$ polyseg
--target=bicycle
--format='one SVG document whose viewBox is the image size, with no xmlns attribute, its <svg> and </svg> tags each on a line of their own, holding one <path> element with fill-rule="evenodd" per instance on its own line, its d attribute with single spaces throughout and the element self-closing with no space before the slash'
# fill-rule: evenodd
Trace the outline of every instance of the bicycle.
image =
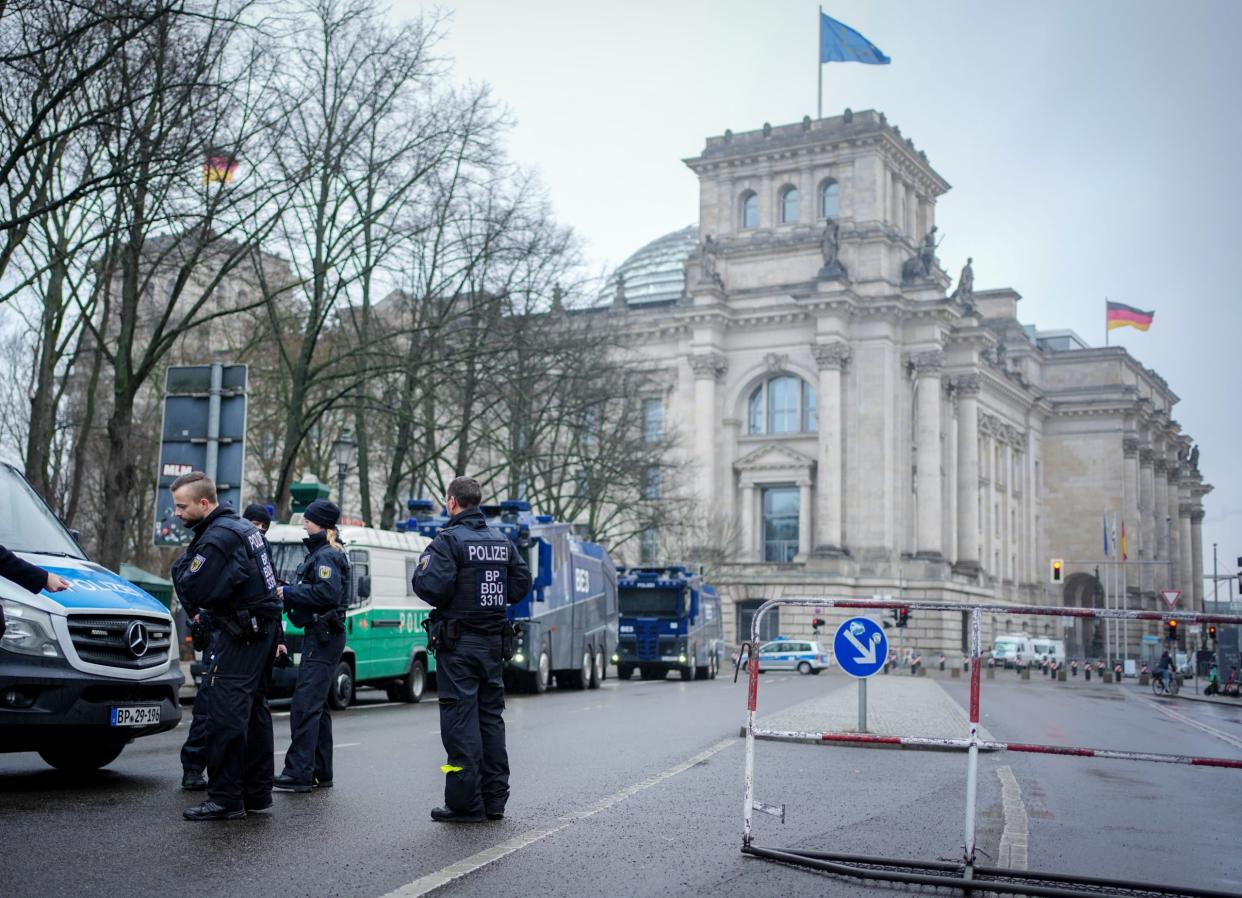
<svg viewBox="0 0 1242 898">
<path fill-rule="evenodd" d="M 1179 688 L 1176 675 L 1170 670 L 1166 672 L 1157 672 L 1153 677 L 1151 683 L 1153 692 L 1157 697 L 1166 695 L 1175 696 L 1178 694 Z"/>
</svg>

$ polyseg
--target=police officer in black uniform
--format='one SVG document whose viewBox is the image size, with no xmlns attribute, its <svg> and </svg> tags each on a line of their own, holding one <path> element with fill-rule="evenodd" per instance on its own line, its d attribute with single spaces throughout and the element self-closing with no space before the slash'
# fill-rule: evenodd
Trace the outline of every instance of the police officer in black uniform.
<svg viewBox="0 0 1242 898">
<path fill-rule="evenodd" d="M 68 588 L 69 583 L 58 575 L 45 571 L 21 558 L 0 544 L 0 576 L 13 582 L 30 592 L 36 594 L 45 589 L 49 592 L 59 592 Z M 0 638 L 5 633 L 5 624 L 2 605 L 0 605 Z"/>
<path fill-rule="evenodd" d="M 431 810 L 432 820 L 447 822 L 475 822 L 502 819 L 509 794 L 509 771 L 502 714 L 504 709 L 503 668 L 505 658 L 512 654 L 512 629 L 506 618 L 506 607 L 523 599 L 531 587 L 530 569 L 512 542 L 497 529 L 489 527 L 479 506 L 482 496 L 478 481 L 460 476 L 449 485 L 445 506 L 451 518 L 422 554 L 412 579 L 415 593 L 434 607 L 428 626 L 435 647 L 442 742 L 447 756 L 444 806 Z"/>
<path fill-rule="evenodd" d="M 207 788 L 206 766 L 209 713 L 210 677 L 202 676 L 192 708 L 192 721 L 180 754 L 183 771 L 182 789 L 189 791 L 201 791 Z M 215 641 L 219 628 L 214 625 L 209 613 L 188 604 L 184 597 L 180 597 L 182 606 L 191 622 L 195 648 L 203 653 L 204 668 L 209 671 L 215 649 Z M 241 517 L 265 535 L 272 519 L 266 507 L 258 504 L 249 504 Z"/>
<path fill-rule="evenodd" d="M 284 771 L 273 781 L 276 789 L 303 793 L 333 786 L 333 745 L 331 717 L 327 702 L 333 678 L 345 647 L 345 623 L 348 600 L 349 562 L 337 535 L 336 527 L 340 517 L 340 508 L 327 500 L 315 500 L 304 511 L 304 526 L 308 534 L 304 542 L 309 554 L 296 571 L 295 583 L 277 587 L 291 622 L 305 630 L 304 641 L 290 713 L 291 743 L 285 757 Z"/>
<path fill-rule="evenodd" d="M 209 613 L 217 630 L 211 664 L 205 674 L 210 690 L 207 742 L 208 799 L 183 813 L 187 820 L 234 820 L 272 806 L 273 737 L 271 716 L 266 697 L 281 615 L 274 571 L 264 537 L 254 526 L 239 519 L 233 509 L 219 506 L 214 482 L 200 471 L 178 477 L 171 487 L 175 515 L 195 534 L 185 553 L 172 566 L 172 578 L 180 598 L 191 607 Z"/>
</svg>

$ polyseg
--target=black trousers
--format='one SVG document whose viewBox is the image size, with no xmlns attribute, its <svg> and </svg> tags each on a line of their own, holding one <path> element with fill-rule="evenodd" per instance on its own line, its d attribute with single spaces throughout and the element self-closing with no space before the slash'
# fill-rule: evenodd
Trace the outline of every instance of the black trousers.
<svg viewBox="0 0 1242 898">
<path fill-rule="evenodd" d="M 331 715 L 327 700 L 333 677 L 344 650 L 346 639 L 345 633 L 332 635 L 326 643 L 319 642 L 312 633 L 306 632 L 290 711 L 291 743 L 285 757 L 283 773 L 298 782 L 331 781 L 333 777 L 333 740 Z"/>
<path fill-rule="evenodd" d="M 264 803 L 270 796 L 274 771 L 272 719 L 266 696 L 270 686 L 272 663 L 277 637 L 277 622 L 270 622 L 266 633 L 249 643 L 244 643 L 222 630 L 215 640 L 216 651 L 208 676 L 210 693 L 207 732 L 208 797 L 225 808 L 238 809 L 249 803 Z"/>
<path fill-rule="evenodd" d="M 464 632 L 453 650 L 437 652 L 436 669 L 442 741 L 447 755 L 445 783 L 445 806 L 459 814 L 503 813 L 509 797 L 509 768 L 505 741 L 503 671 L 500 636 L 486 636 Z"/>
<path fill-rule="evenodd" d="M 207 769 L 207 745 L 209 720 L 210 672 L 213 663 L 217 632 L 212 631 L 204 657 L 206 672 L 201 678 L 192 708 L 192 718 L 190 727 L 180 755 L 183 772 L 187 774 L 199 774 Z"/>
</svg>

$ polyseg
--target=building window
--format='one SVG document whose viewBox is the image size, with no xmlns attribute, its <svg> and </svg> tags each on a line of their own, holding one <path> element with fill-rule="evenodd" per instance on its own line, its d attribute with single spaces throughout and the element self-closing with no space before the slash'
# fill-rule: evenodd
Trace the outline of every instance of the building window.
<svg viewBox="0 0 1242 898">
<path fill-rule="evenodd" d="M 768 562 L 791 563 L 798 552 L 799 536 L 799 516 L 800 490 L 794 486 L 785 486 L 763 489 L 763 542 L 764 560 Z"/>
<path fill-rule="evenodd" d="M 817 429 L 816 396 L 814 388 L 808 383 L 793 375 L 779 375 L 757 386 L 748 398 L 748 434 L 813 432 Z"/>
<path fill-rule="evenodd" d="M 797 223 L 800 213 L 800 194 L 796 187 L 788 186 L 781 191 L 780 198 L 780 221 L 784 224 Z"/>
<path fill-rule="evenodd" d="M 741 213 L 740 224 L 742 229 L 750 229 L 758 227 L 758 199 L 756 193 L 747 191 L 741 198 Z"/>
<path fill-rule="evenodd" d="M 751 630 L 755 613 L 765 600 L 761 599 L 750 599 L 737 602 L 736 607 L 737 629 L 737 640 L 738 644 L 751 640 Z M 760 622 L 759 641 L 764 642 L 774 639 L 780 633 L 779 620 L 779 605 L 766 612 Z"/>
<path fill-rule="evenodd" d="M 642 498 L 646 500 L 655 500 L 660 497 L 661 487 L 661 471 L 659 467 L 655 465 L 650 465 L 645 469 L 642 487 Z"/>
<path fill-rule="evenodd" d="M 643 415 L 643 441 L 650 443 L 659 442 L 663 436 L 663 401 L 657 398 L 653 399 L 643 399 L 642 411 Z"/>
<path fill-rule="evenodd" d="M 646 564 L 657 562 L 659 539 L 658 530 L 655 528 L 647 528 L 641 532 L 640 539 L 640 562 Z"/>
<path fill-rule="evenodd" d="M 820 218 L 838 218 L 840 210 L 840 187 L 835 180 L 829 179 L 822 184 L 820 190 Z"/>
</svg>

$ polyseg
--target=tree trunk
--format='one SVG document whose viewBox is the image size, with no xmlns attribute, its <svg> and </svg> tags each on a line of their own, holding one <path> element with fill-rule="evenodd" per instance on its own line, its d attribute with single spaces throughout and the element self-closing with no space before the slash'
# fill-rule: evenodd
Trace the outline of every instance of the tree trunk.
<svg viewBox="0 0 1242 898">
<path fill-rule="evenodd" d="M 129 519 L 127 512 L 131 505 L 131 498 L 137 475 L 131 452 L 134 402 L 134 396 L 127 383 L 123 386 L 118 370 L 118 382 L 114 397 L 114 406 L 107 422 L 107 466 L 105 470 L 105 512 L 99 524 L 99 563 L 110 570 L 117 570 L 122 562 L 127 529 L 136 522 Z"/>
<path fill-rule="evenodd" d="M 51 494 L 52 482 L 49 474 L 51 450 L 56 418 L 56 372 L 63 307 L 63 297 L 66 272 L 63 263 L 57 261 L 52 268 L 47 287 L 40 324 L 39 350 L 31 399 L 31 408 L 26 453 L 26 477 L 33 487 L 51 505 L 61 505 Z"/>
</svg>

